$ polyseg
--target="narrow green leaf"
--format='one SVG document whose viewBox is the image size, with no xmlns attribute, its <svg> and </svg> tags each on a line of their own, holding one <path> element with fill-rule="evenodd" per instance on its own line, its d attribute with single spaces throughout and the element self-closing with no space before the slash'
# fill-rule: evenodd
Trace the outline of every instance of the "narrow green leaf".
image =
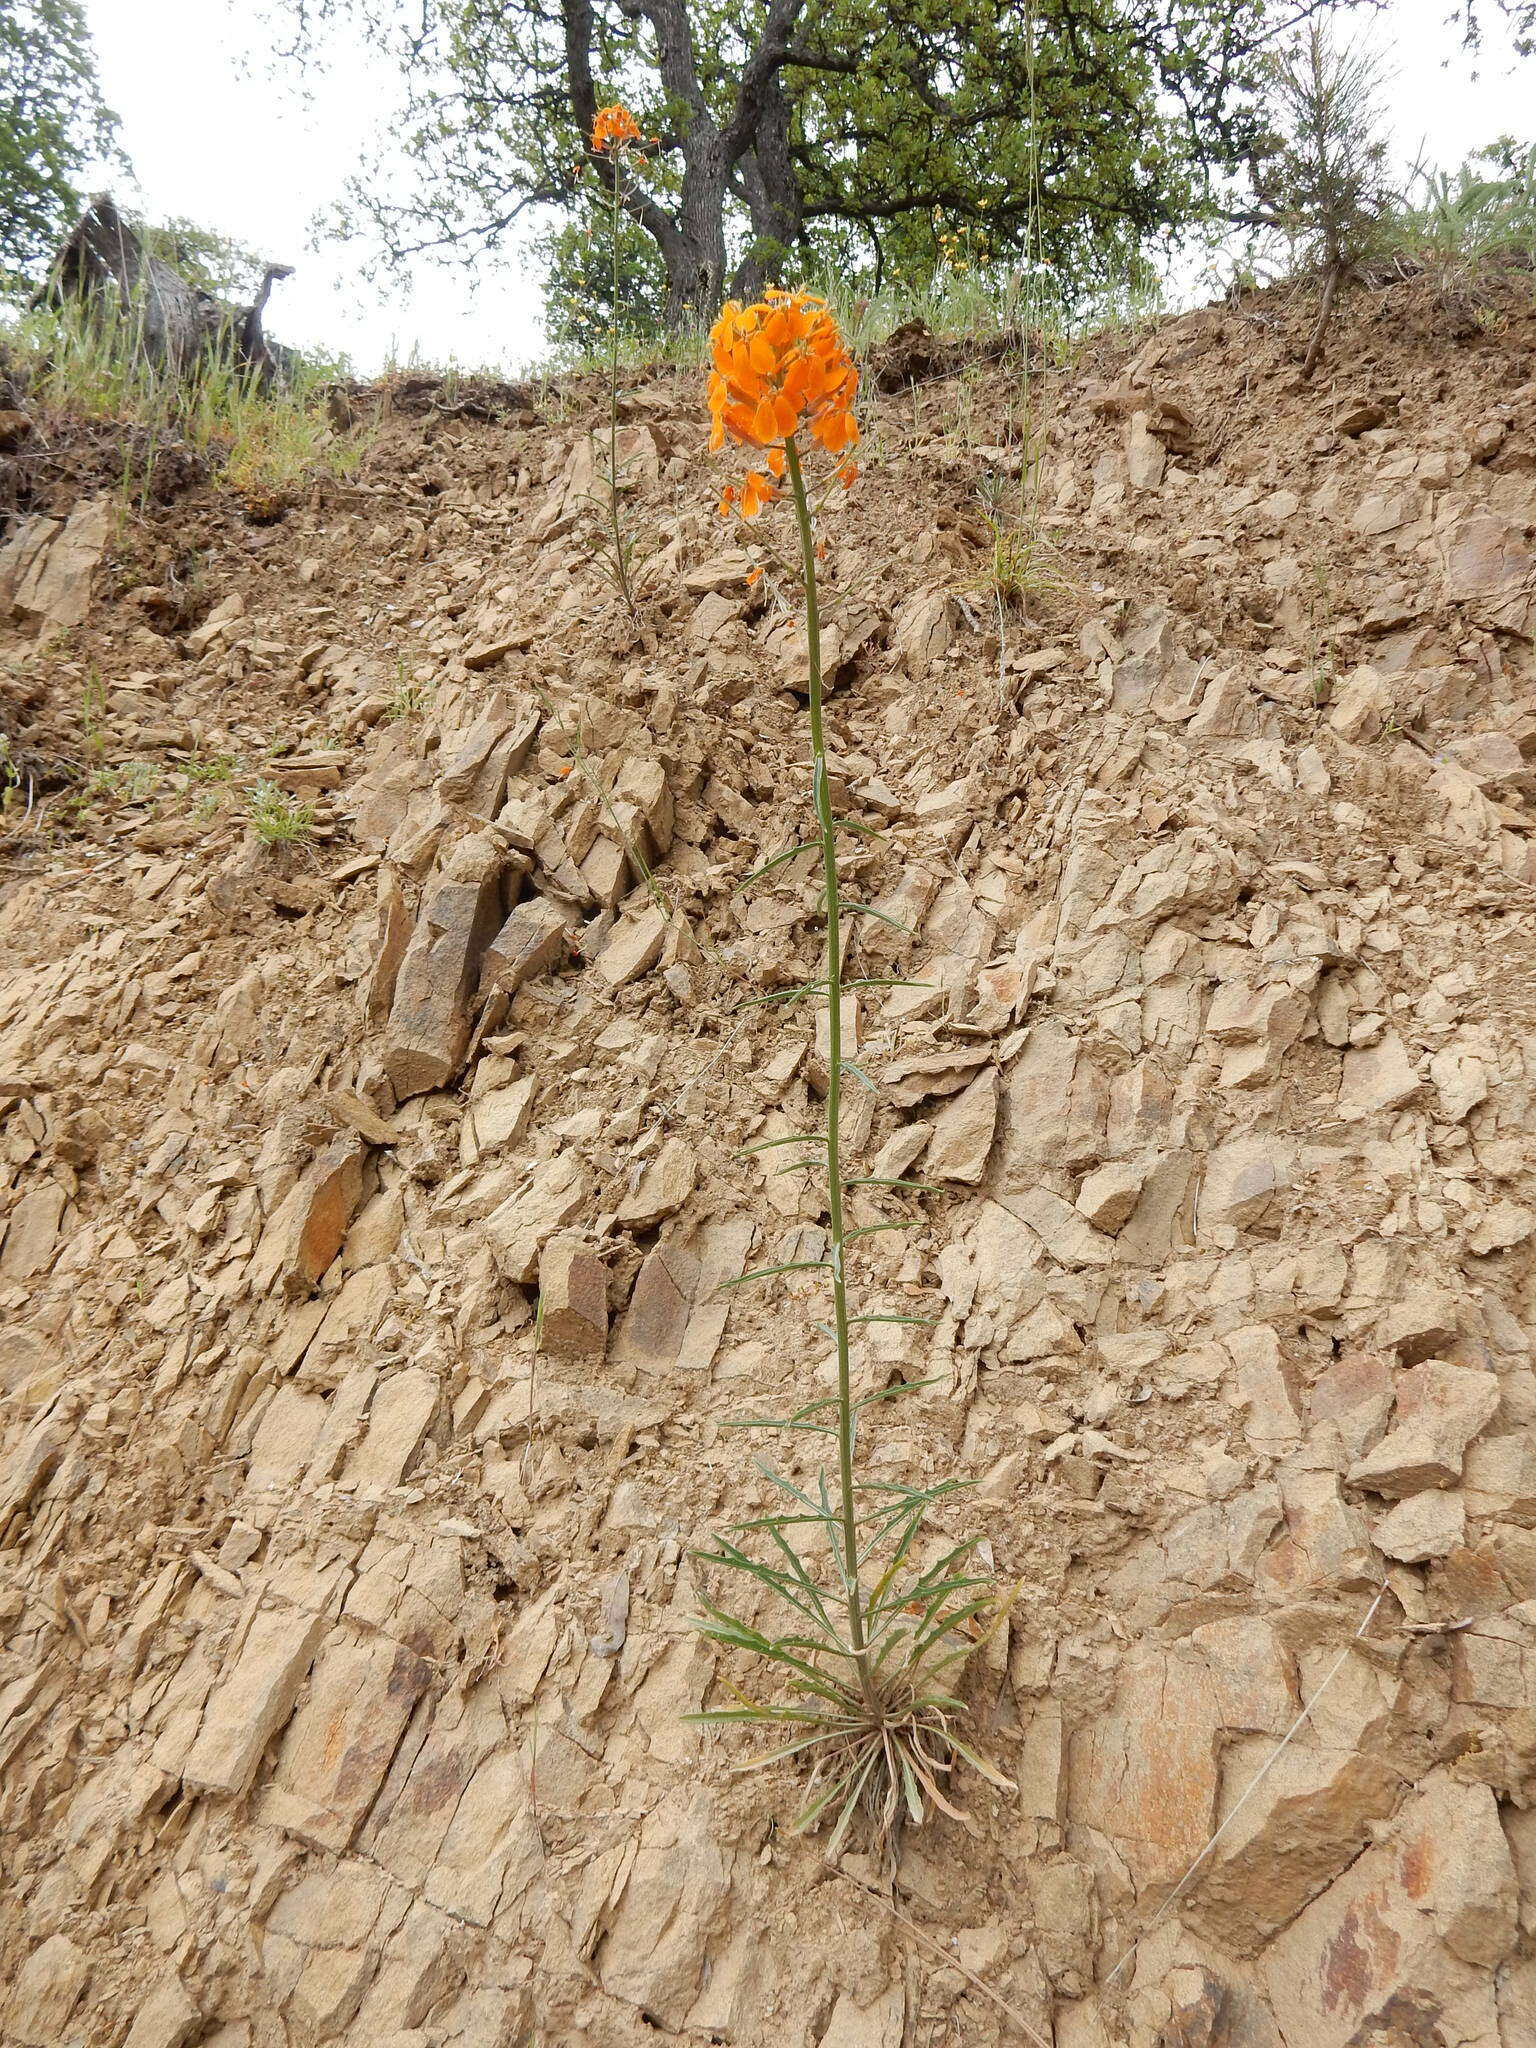
<svg viewBox="0 0 1536 2048">
<path fill-rule="evenodd" d="M 841 1064 L 843 1072 L 853 1075 L 865 1087 L 867 1091 L 873 1094 L 878 1092 L 876 1085 L 860 1065 L 852 1061 L 844 1060 Z"/>
<path fill-rule="evenodd" d="M 888 1387 L 860 1397 L 854 1405 L 857 1410 L 880 1402 L 887 1401 L 948 1380 L 948 1375 L 935 1375 L 916 1382 L 899 1381 Z"/>
<path fill-rule="evenodd" d="M 911 1317 L 887 1313 L 867 1313 L 849 1317 L 850 1326 L 856 1324 L 882 1323 L 932 1328 L 936 1326 L 936 1319 Z M 907 1383 L 908 1386 L 927 1385 L 937 1383 L 931 1379 L 915 1383 Z"/>
<path fill-rule="evenodd" d="M 857 1758 L 844 1772 L 838 1774 L 825 1789 L 805 1807 L 792 1825 L 792 1833 L 799 1834 L 813 1829 L 820 1816 L 841 1797 L 854 1779 L 859 1767 Z M 856 1790 L 852 1798 L 858 1798 Z"/>
<path fill-rule="evenodd" d="M 798 844 L 775 855 L 750 872 L 731 892 L 733 896 L 741 893 L 757 880 L 803 853 L 816 851 L 817 843 L 813 841 Z"/>
<path fill-rule="evenodd" d="M 949 1191 L 940 1185 L 921 1183 L 909 1179 L 871 1176 L 863 1176 L 846 1180 L 845 1185 L 851 1187 L 875 1187 L 941 1194 Z"/>
<path fill-rule="evenodd" d="M 848 1795 L 837 1823 L 827 1845 L 826 1854 L 828 1861 L 834 1860 L 840 1851 L 878 1757 L 878 1752 L 873 1750 L 856 1783 Z"/>
<path fill-rule="evenodd" d="M 732 1156 L 738 1158 L 749 1157 L 766 1150 L 813 1142 L 825 1142 L 825 1133 L 793 1134 L 765 1140 L 737 1150 Z"/>
<path fill-rule="evenodd" d="M 724 1422 L 721 1427 L 736 1430 L 788 1429 L 835 1435 L 836 1431 L 834 1425 L 800 1420 L 793 1418 L 748 1418 L 739 1420 L 732 1419 Z"/>
<path fill-rule="evenodd" d="M 854 902 L 849 902 L 842 905 L 844 911 L 848 916 L 863 915 L 872 917 L 883 923 L 907 937 L 914 936 L 913 929 L 889 914 L 871 905 Z"/>
<path fill-rule="evenodd" d="M 826 987 L 825 980 L 815 980 L 787 989 L 745 999 L 728 1010 L 723 1014 L 734 1015 L 747 1008 L 792 1002 Z"/>
<path fill-rule="evenodd" d="M 914 1823 L 920 1825 L 924 1817 L 924 1809 L 914 1773 L 908 1757 L 904 1753 L 900 1758 L 902 1781 L 909 1815 Z"/>
<path fill-rule="evenodd" d="M 909 1218 L 899 1218 L 858 1227 L 845 1233 L 845 1241 L 850 1241 L 867 1235 L 885 1231 L 911 1228 L 917 1219 Z"/>
<path fill-rule="evenodd" d="M 776 1276 L 784 1273 L 805 1270 L 826 1270 L 830 1262 L 826 1260 L 792 1261 L 768 1268 L 755 1270 L 723 1283 L 716 1289 L 716 1293 L 729 1291 L 754 1281 Z"/>
</svg>

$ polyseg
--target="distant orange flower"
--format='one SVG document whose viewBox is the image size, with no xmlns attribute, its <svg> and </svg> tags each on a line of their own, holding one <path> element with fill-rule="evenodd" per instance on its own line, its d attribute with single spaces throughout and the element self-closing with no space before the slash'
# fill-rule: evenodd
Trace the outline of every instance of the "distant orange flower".
<svg viewBox="0 0 1536 2048">
<path fill-rule="evenodd" d="M 724 307 L 711 332 L 709 402 L 712 418 L 710 449 L 717 452 L 727 439 L 765 452 L 768 475 L 749 471 L 740 490 L 740 510 L 748 519 L 779 494 L 775 480 L 784 475 L 784 444 L 803 429 L 831 456 L 843 455 L 860 438 L 852 410 L 859 377 L 835 320 L 822 298 L 770 288 L 762 302 L 746 307 L 733 300 Z M 725 515 L 737 504 L 737 491 L 728 485 L 718 508 Z M 856 467 L 849 461 L 838 470 L 845 487 L 852 483 Z"/>
<path fill-rule="evenodd" d="M 594 119 L 591 138 L 591 148 L 595 153 L 610 149 L 616 150 L 641 141 L 641 131 L 632 113 L 619 102 L 598 111 Z"/>
</svg>

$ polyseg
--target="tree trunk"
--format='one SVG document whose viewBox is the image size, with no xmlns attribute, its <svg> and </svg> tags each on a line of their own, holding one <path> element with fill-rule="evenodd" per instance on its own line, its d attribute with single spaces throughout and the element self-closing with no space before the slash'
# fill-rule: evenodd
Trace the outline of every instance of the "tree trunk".
<svg viewBox="0 0 1536 2048">
<path fill-rule="evenodd" d="M 1310 380 L 1320 358 L 1332 314 L 1335 299 L 1344 266 L 1338 256 L 1334 255 L 1329 262 L 1320 305 L 1319 315 L 1306 352 L 1300 374 L 1302 381 Z"/>
<path fill-rule="evenodd" d="M 791 113 L 778 71 L 773 73 L 763 89 L 760 120 L 753 149 L 740 165 L 739 188 L 749 207 L 754 239 L 731 281 L 732 297 L 759 299 L 766 284 L 781 282 L 788 257 L 802 237 L 803 221 L 800 189 L 790 151 Z"/>
<path fill-rule="evenodd" d="M 712 129 L 708 135 L 689 138 L 692 146 L 685 168 L 678 210 L 678 242 L 675 248 L 664 249 L 668 287 L 666 314 L 668 327 L 676 331 L 702 316 L 712 317 L 721 299 L 725 273 L 724 204 L 726 185 L 723 154 L 718 133 Z"/>
<path fill-rule="evenodd" d="M 658 68 L 668 95 L 688 113 L 683 144 L 684 170 L 675 220 L 681 246 L 675 253 L 664 250 L 668 279 L 667 324 L 675 330 L 702 314 L 712 316 L 721 295 L 725 272 L 724 204 L 728 164 L 724 140 L 703 93 L 686 0 L 636 0 L 656 33 Z"/>
<path fill-rule="evenodd" d="M 297 361 L 292 351 L 270 343 L 263 332 L 262 315 L 273 282 L 292 274 L 288 266 L 270 265 L 254 305 L 231 306 L 189 282 L 173 267 L 148 251 L 134 228 L 124 221 L 109 194 L 94 195 L 79 223 L 60 249 L 35 302 L 58 304 L 72 301 L 122 323 L 131 332 L 134 351 L 178 381 L 190 377 L 210 355 L 224 353 L 265 382 L 288 375 Z"/>
</svg>

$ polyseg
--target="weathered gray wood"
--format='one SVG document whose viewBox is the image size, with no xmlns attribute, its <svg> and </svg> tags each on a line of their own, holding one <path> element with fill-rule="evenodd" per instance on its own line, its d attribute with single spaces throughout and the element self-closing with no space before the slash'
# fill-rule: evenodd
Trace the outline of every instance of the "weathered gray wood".
<svg viewBox="0 0 1536 2048">
<path fill-rule="evenodd" d="M 290 266 L 269 265 L 253 305 L 229 305 L 186 279 L 173 266 L 150 252 L 108 194 L 97 194 L 59 251 L 38 297 L 42 303 L 80 302 L 129 325 L 144 356 L 179 378 L 187 378 L 212 354 L 226 354 L 241 368 L 254 370 L 264 379 L 286 377 L 295 362 L 293 352 L 267 340 L 261 319 L 273 283 L 292 274 Z"/>
</svg>

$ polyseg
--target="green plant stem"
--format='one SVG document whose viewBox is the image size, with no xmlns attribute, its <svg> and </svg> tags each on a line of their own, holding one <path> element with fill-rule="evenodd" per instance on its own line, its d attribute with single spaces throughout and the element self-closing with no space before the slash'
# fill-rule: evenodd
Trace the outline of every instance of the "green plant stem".
<svg viewBox="0 0 1536 2048">
<path fill-rule="evenodd" d="M 635 608 L 621 526 L 619 498 L 618 443 L 619 342 L 618 317 L 620 281 L 620 228 L 621 168 L 616 156 L 610 166 L 612 174 L 612 219 L 611 223 L 612 293 L 610 328 L 610 499 L 616 568 L 624 601 L 633 618 Z"/>
<path fill-rule="evenodd" d="M 838 1444 L 844 1587 L 852 1646 L 866 1700 L 875 1707 L 876 1695 L 868 1665 L 863 1598 L 860 1583 L 853 1473 L 854 1422 L 845 1257 L 844 1188 L 840 1158 L 840 1117 L 842 1061 L 842 966 L 840 893 L 836 833 L 825 750 L 819 611 L 813 530 L 804 479 L 794 436 L 785 441 L 786 468 L 792 491 L 800 537 L 804 576 L 814 797 L 824 881 L 828 1023 L 826 1134 L 830 1256 L 838 1378 Z"/>
</svg>

